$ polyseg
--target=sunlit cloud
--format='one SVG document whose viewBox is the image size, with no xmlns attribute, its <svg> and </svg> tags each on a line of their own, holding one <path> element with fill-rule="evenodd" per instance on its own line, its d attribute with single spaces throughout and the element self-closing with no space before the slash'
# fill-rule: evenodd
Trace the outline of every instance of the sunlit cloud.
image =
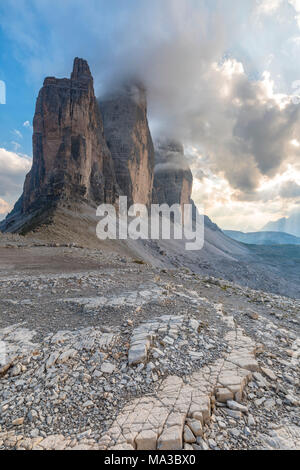
<svg viewBox="0 0 300 470">
<path fill-rule="evenodd" d="M 3 148 L 0 148 L 0 197 L 2 201 L 2 205 L 3 213 L 8 211 L 3 208 L 11 207 L 16 201 L 21 194 L 26 174 L 28 173 L 32 165 L 32 161 L 30 157 L 12 152 L 9 151 Z"/>
<path fill-rule="evenodd" d="M 11 210 L 12 206 L 10 205 L 4 200 L 0 198 L 0 220 L 5 215 Z"/>
</svg>

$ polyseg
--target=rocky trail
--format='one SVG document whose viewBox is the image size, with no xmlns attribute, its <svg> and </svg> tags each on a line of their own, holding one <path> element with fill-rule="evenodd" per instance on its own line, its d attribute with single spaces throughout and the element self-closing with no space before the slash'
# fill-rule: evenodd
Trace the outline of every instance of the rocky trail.
<svg viewBox="0 0 300 470">
<path fill-rule="evenodd" d="M 187 269 L 169 269 L 154 268 L 130 257 L 104 251 L 63 246 L 38 246 L 38 242 L 24 247 L 16 235 L 9 246 L 1 247 L 0 287 L 0 449 L 141 449 L 184 449 L 188 450 L 249 449 L 300 449 L 299 376 L 300 329 L 299 324 L 300 301 L 243 287 L 229 282 L 194 274 Z"/>
</svg>

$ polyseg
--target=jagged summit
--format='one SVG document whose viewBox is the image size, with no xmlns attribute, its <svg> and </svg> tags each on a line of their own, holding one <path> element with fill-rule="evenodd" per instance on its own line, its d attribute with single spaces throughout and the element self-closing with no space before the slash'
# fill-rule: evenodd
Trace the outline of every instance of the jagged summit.
<svg viewBox="0 0 300 470">
<path fill-rule="evenodd" d="M 43 212 L 56 206 L 59 201 L 87 201 L 93 204 L 99 204 L 103 202 L 114 203 L 119 193 L 114 170 L 112 158 L 107 146 L 104 136 L 102 119 L 94 92 L 92 76 L 87 62 L 81 59 L 75 59 L 72 79 L 58 79 L 51 77 L 46 78 L 38 96 L 33 124 L 33 161 L 32 168 L 26 178 L 23 193 L 12 212 L 1 225 L 2 231 L 17 231 L 24 228 L 24 224 L 28 226 L 28 220 Z"/>
<path fill-rule="evenodd" d="M 74 60 L 73 71 L 71 75 L 71 80 L 75 81 L 88 80 L 93 80 L 93 78 L 87 61 L 83 59 L 79 58 L 75 58 Z"/>
<path fill-rule="evenodd" d="M 127 83 L 120 89 L 111 93 L 99 106 L 94 93 L 93 79 L 87 60 L 75 57 L 71 79 L 63 78 L 47 77 L 39 93 L 33 123 L 33 160 L 32 169 L 26 177 L 22 196 L 4 222 L 0 224 L 0 231 L 20 231 L 24 233 L 40 225 L 49 211 L 53 211 L 61 201 L 69 205 L 74 202 L 88 204 L 93 207 L 102 203 L 115 203 L 121 194 L 128 196 L 129 204 L 138 203 L 150 205 L 152 201 L 154 170 L 154 149 L 147 117 L 147 100 L 145 87 L 136 80 Z"/>
</svg>

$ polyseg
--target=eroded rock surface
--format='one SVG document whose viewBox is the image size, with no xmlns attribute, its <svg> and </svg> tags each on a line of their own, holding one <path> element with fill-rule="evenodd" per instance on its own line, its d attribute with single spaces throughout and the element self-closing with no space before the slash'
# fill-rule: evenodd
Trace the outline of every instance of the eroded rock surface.
<svg viewBox="0 0 300 470">
<path fill-rule="evenodd" d="M 182 143 L 169 139 L 160 139 L 155 144 L 155 171 L 153 195 L 153 202 L 159 204 L 167 204 L 171 206 L 174 204 L 180 204 L 183 210 L 184 204 L 190 204 L 193 184 L 193 176 L 186 158 L 184 154 L 184 149 Z"/>
<path fill-rule="evenodd" d="M 127 258 L 86 251 L 85 258 L 102 260 L 100 270 L 43 274 L 32 272 L 13 274 L 1 273 L 0 296 L 1 327 L 0 331 L 1 359 L 0 384 L 0 449 L 141 449 L 184 449 L 188 450 L 241 449 L 299 449 L 299 301 L 241 287 L 235 284 L 194 275 L 182 269 L 168 271 L 135 264 Z M 74 247 L 70 252 L 78 259 L 79 251 Z"/>
<path fill-rule="evenodd" d="M 8 217 L 5 223 L 0 226 L 2 230 L 15 230 L 27 221 L 18 222 L 18 218 L 28 215 L 38 210 L 44 212 L 60 200 L 75 201 L 87 200 L 91 203 L 99 204 L 103 202 L 113 203 L 117 197 L 118 191 L 111 155 L 104 138 L 103 123 L 94 92 L 93 78 L 86 60 L 76 58 L 74 62 L 74 68 L 70 79 L 59 79 L 52 77 L 46 78 L 38 96 L 33 124 L 33 163 L 32 168 L 25 181 L 23 195 L 16 205 L 14 210 Z"/>
<path fill-rule="evenodd" d="M 100 107 L 103 118 L 105 137 L 113 159 L 117 181 L 124 195 L 128 197 L 129 206 L 136 203 L 147 205 L 151 204 L 154 173 L 154 149 L 147 118 L 147 105 L 146 92 L 141 84 L 131 84 L 124 87 L 119 91 L 111 95 L 100 101 Z"/>
</svg>

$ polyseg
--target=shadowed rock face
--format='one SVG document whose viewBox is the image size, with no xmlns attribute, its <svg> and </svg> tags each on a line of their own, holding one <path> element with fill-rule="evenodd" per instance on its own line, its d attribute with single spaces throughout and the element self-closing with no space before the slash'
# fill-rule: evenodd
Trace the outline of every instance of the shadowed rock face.
<svg viewBox="0 0 300 470">
<path fill-rule="evenodd" d="M 38 199 L 51 198 L 51 199 L 81 197 L 97 203 L 106 202 L 114 202 L 116 195 L 116 183 L 111 156 L 104 139 L 101 117 L 94 94 L 93 81 L 87 62 L 81 59 L 75 59 L 73 72 L 70 79 L 63 79 L 47 78 L 37 100 L 34 122 L 33 149 L 33 166 L 25 181 L 23 200 L 23 211 L 29 211 L 32 205 L 36 204 Z"/>
<path fill-rule="evenodd" d="M 114 203 L 118 192 L 112 159 L 104 138 L 102 119 L 94 93 L 93 80 L 87 61 L 75 58 L 71 79 L 57 79 L 52 77 L 46 78 L 37 100 L 33 125 L 34 129 L 33 140 L 33 165 L 25 181 L 23 194 L 8 218 L 7 224 L 11 224 L 16 215 L 28 214 L 53 204 L 62 199 L 73 200 L 87 200 L 93 203 L 99 204 L 103 202 Z"/>
<path fill-rule="evenodd" d="M 194 202 L 191 198 L 193 186 L 193 176 L 187 159 L 184 154 L 184 149 L 183 145 L 175 140 L 165 138 L 155 142 L 155 171 L 153 191 L 153 203 L 158 204 L 167 204 L 171 206 L 174 204 L 180 204 L 184 210 L 183 206 L 186 204 L 192 204 L 192 214 L 194 221 L 196 218 L 196 214 L 199 214 L 198 209 Z M 205 227 L 215 231 L 220 231 L 219 227 L 210 220 L 209 217 L 204 215 L 204 221 Z"/>
<path fill-rule="evenodd" d="M 100 107 L 103 118 L 105 138 L 113 159 L 117 181 L 123 193 L 128 196 L 128 202 L 130 205 L 134 203 L 144 204 L 148 206 L 151 204 L 154 172 L 154 149 L 147 118 L 147 110 L 146 93 L 141 85 L 129 85 L 100 102 Z"/>
<path fill-rule="evenodd" d="M 153 197 L 154 203 L 161 204 L 165 203 L 171 206 L 174 204 L 178 204 L 182 205 L 191 203 L 191 198 L 193 183 L 193 177 L 187 160 L 184 155 L 184 149 L 182 144 L 173 140 L 166 139 L 157 141 L 155 147 L 155 171 Z"/>
</svg>

